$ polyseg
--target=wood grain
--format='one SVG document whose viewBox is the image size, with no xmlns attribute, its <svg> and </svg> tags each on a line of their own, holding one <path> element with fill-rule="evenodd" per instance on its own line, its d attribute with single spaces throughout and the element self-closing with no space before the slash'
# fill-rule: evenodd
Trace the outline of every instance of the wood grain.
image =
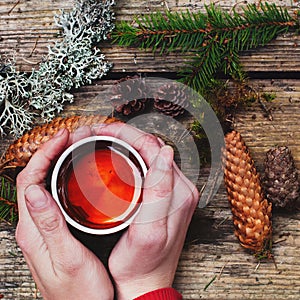
<svg viewBox="0 0 300 300">
<path fill-rule="evenodd" d="M 22 1 L 9 13 L 17 1 L 7 0 L 0 3 L 0 55 L 14 55 L 19 69 L 23 71 L 30 71 L 38 66 L 38 64 L 47 53 L 47 45 L 53 43 L 58 40 L 58 29 L 53 21 L 53 16 L 59 13 L 59 9 L 69 9 L 73 6 L 71 0 L 61 2 L 47 0 L 42 2 L 37 0 Z M 101 45 L 103 52 L 114 65 L 113 72 L 175 72 L 188 60 L 187 54 L 174 53 L 164 56 L 148 51 L 140 51 L 135 48 L 124 48 L 113 46 L 107 42 Z M 246 71 L 262 71 L 277 72 L 281 70 L 300 71 L 299 57 L 300 47 L 300 36 L 288 34 L 277 38 L 265 47 L 243 53 L 241 59 Z M 184 10 L 188 9 L 192 11 L 204 10 L 204 5 L 213 2 L 227 10 L 242 7 L 243 1 L 210 1 L 192 2 L 187 0 L 159 1 L 126 1 L 122 0 L 117 2 L 114 10 L 116 14 L 117 21 L 124 20 L 131 20 L 134 16 L 159 10 Z M 298 2 L 287 0 L 277 0 L 273 2 L 286 7 L 293 13 L 298 7 Z M 258 1 L 246 1 L 251 4 Z"/>
<path fill-rule="evenodd" d="M 175 285 L 183 294 L 185 299 L 256 299 L 283 299 L 286 295 L 291 299 L 298 299 L 300 289 L 299 272 L 300 268 L 299 259 L 300 232 L 299 225 L 300 213 L 288 214 L 277 214 L 273 216 L 274 228 L 274 253 L 278 267 L 277 271 L 271 261 L 263 262 L 256 271 L 257 263 L 255 258 L 240 247 L 237 240 L 233 234 L 233 228 L 224 187 L 222 185 L 220 190 L 207 207 L 196 211 L 187 237 L 185 247 L 182 253 L 175 280 Z M 271 147 L 277 144 L 287 145 L 291 148 L 298 167 L 300 166 L 299 137 L 299 109 L 300 103 L 299 80 L 251 80 L 251 85 L 262 92 L 276 93 L 276 98 L 273 102 L 265 104 L 272 110 L 273 120 L 268 120 L 258 102 L 236 113 L 235 126 L 242 134 L 250 150 L 258 168 L 262 170 L 265 152 Z M 1 276 L 0 291 L 8 299 L 32 299 L 36 291 L 22 256 L 15 243 L 14 236 L 14 230 L 2 222 L 0 244 L 0 272 Z M 75 93 L 76 103 L 67 106 L 64 115 L 97 112 L 103 114 L 112 112 L 109 103 L 103 100 L 114 81 L 99 81 L 92 86 L 83 88 Z M 200 179 L 197 186 L 201 189 L 209 170 L 201 168 Z M 153 119 L 151 125 L 149 121 L 144 129 L 152 130 L 159 124 L 158 119 Z M 173 130 L 167 133 L 169 139 L 175 140 L 179 133 Z M 195 171 L 190 165 L 187 170 L 188 176 L 193 177 Z M 205 289 L 207 284 L 216 276 L 215 280 Z M 186 119 L 180 122 L 185 124 Z"/>
<path fill-rule="evenodd" d="M 278 268 L 270 261 L 262 262 L 259 267 L 255 258 L 241 248 L 233 234 L 233 226 L 223 185 L 206 208 L 196 210 L 188 233 L 177 271 L 174 285 L 187 299 L 299 299 L 300 289 L 300 211 L 291 214 L 277 213 L 273 215 L 274 243 L 274 253 Z M 240 110 L 235 113 L 234 126 L 243 135 L 258 168 L 262 173 L 265 151 L 276 145 L 287 145 L 291 149 L 298 168 L 300 168 L 300 83 L 299 74 L 300 68 L 299 37 L 292 35 L 280 36 L 266 47 L 242 53 L 242 62 L 246 70 L 253 72 L 249 83 L 260 93 L 276 93 L 275 101 L 264 103 L 274 117 L 270 121 L 259 103 L 255 103 Z M 57 29 L 53 22 L 53 15 L 61 9 L 69 9 L 73 5 L 70 0 L 65 1 L 49 0 L 42 1 L 34 0 L 22 1 L 14 7 L 17 1 L 11 0 L 3 0 L 0 4 L 0 55 L 14 53 L 20 70 L 31 71 L 47 52 L 47 45 L 57 40 Z M 4 299 L 42 299 L 37 291 L 27 266 L 15 241 L 14 235 L 15 229 L 4 222 L 0 222 L 0 294 L 4 295 Z M 147 75 L 174 76 L 177 69 L 183 65 L 185 59 L 179 53 L 161 57 L 150 52 L 141 52 L 134 48 L 126 49 L 106 44 L 102 47 L 108 59 L 115 63 L 113 73 L 118 77 L 129 72 L 147 72 Z M 108 78 L 74 91 L 75 103 L 66 106 L 63 115 L 90 113 L 110 114 L 112 110 L 107 97 L 111 87 L 116 81 Z M 188 9 L 193 10 L 203 9 L 203 5 L 211 1 L 191 1 L 185 0 L 157 1 L 118 0 L 115 10 L 119 19 L 130 20 L 134 15 L 167 8 L 174 10 Z M 191 141 L 188 137 L 184 139 L 178 138 L 192 121 L 182 118 L 177 127 L 170 127 L 164 134 L 172 141 L 177 141 L 185 150 Z M 197 178 L 197 184 L 200 189 L 207 178 L 209 169 L 202 167 L 199 175 L 191 164 L 190 157 L 182 157 L 182 162 L 186 167 L 186 175 L 193 179 Z M 160 116 L 155 116 L 142 128 L 150 131 L 161 130 Z M 299 1 L 279 0 L 274 2 L 288 7 L 292 11 L 299 5 Z M 239 0 L 215 1 L 229 11 Z M 0 149 L 2 153 L 11 141 L 11 137 L 1 138 Z M 286 73 L 292 74 L 287 78 Z"/>
</svg>

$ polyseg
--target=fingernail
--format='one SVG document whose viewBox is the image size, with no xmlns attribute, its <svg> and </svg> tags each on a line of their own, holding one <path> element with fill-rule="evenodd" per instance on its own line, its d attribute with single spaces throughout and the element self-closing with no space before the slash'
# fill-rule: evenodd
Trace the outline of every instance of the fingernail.
<svg viewBox="0 0 300 300">
<path fill-rule="evenodd" d="M 95 124 L 91 126 L 91 129 L 93 133 L 97 133 L 103 128 L 107 126 L 107 124 L 105 123 L 98 123 L 100 124 Z"/>
<path fill-rule="evenodd" d="M 159 137 L 157 137 L 158 143 L 159 141 L 160 146 L 164 146 L 165 144 L 165 142 Z"/>
<path fill-rule="evenodd" d="M 74 134 L 79 135 L 84 133 L 84 134 L 90 130 L 90 127 L 88 126 L 82 126 L 78 128 L 77 128 L 74 133 Z"/>
<path fill-rule="evenodd" d="M 32 185 L 28 187 L 27 187 L 25 191 L 25 196 L 26 200 L 30 205 L 31 207 L 36 208 L 41 208 L 46 206 L 48 202 L 48 198 L 44 191 L 40 186 L 36 185 Z"/>
<path fill-rule="evenodd" d="M 66 129 L 65 128 L 61 128 L 53 137 L 54 138 L 58 138 L 63 135 Z"/>
<path fill-rule="evenodd" d="M 75 133 L 80 133 L 85 130 L 85 128 L 88 126 L 80 126 L 82 127 L 78 127 L 74 132 Z"/>
<path fill-rule="evenodd" d="M 168 146 L 163 146 L 160 150 L 160 152 L 157 158 L 156 163 L 159 169 L 164 170 L 169 170 L 171 167 L 172 169 L 173 155 L 173 151 L 172 147 Z"/>
</svg>

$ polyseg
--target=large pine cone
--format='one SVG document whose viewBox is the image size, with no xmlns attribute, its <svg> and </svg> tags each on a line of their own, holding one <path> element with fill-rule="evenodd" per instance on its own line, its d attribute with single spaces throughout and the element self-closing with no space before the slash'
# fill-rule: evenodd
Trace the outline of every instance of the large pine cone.
<svg viewBox="0 0 300 300">
<path fill-rule="evenodd" d="M 160 87 L 155 96 L 154 101 L 154 107 L 159 111 L 167 115 L 175 117 L 184 114 L 189 105 L 189 100 L 188 102 L 187 96 L 186 89 L 180 85 L 171 84 L 167 84 Z"/>
<path fill-rule="evenodd" d="M 223 151 L 223 159 L 224 179 L 228 197 L 231 207 L 235 229 L 235 234 L 243 247 L 254 251 L 257 256 L 269 256 L 271 249 L 272 228 L 271 217 L 272 204 L 267 201 L 264 197 L 261 185 L 260 179 L 248 150 L 241 136 L 238 132 L 234 131 L 229 133 L 225 137 L 225 148 Z"/>
<path fill-rule="evenodd" d="M 134 76 L 132 77 L 128 76 L 121 79 L 112 87 L 112 93 L 111 102 L 116 112 L 123 114 L 124 116 L 128 116 L 142 111 L 145 109 L 147 101 L 148 90 L 144 80 L 138 76 Z"/>
<path fill-rule="evenodd" d="M 300 185 L 298 177 L 298 172 L 296 168 L 292 154 L 288 147 L 283 146 L 270 149 L 266 154 L 265 167 L 265 171 L 263 181 L 266 197 L 275 207 L 282 208 L 292 209 L 296 206 L 296 202 L 300 195 Z"/>
<path fill-rule="evenodd" d="M 12 144 L 9 147 L 6 152 L 3 156 L 0 167 L 0 174 L 4 172 L 5 169 L 9 169 L 17 167 L 24 167 L 28 162 L 32 156 L 37 150 L 40 146 L 46 142 L 62 128 L 67 128 L 71 132 L 82 126 L 88 126 L 101 123 L 109 123 L 116 122 L 118 119 L 105 117 L 105 116 L 96 115 L 94 116 L 75 116 L 64 118 L 59 117 L 53 120 L 49 123 L 36 127 L 27 133 L 26 133 Z"/>
</svg>

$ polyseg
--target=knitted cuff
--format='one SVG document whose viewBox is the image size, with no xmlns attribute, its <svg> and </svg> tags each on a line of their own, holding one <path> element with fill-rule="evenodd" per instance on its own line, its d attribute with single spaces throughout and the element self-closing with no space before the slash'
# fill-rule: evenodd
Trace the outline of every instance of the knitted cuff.
<svg viewBox="0 0 300 300">
<path fill-rule="evenodd" d="M 163 288 L 149 292 L 134 299 L 135 300 L 181 300 L 183 299 L 181 294 L 174 289 L 172 288 Z"/>
</svg>

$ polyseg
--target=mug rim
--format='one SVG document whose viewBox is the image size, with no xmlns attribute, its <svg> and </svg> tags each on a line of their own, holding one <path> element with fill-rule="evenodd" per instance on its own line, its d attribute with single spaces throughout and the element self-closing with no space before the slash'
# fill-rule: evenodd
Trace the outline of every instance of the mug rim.
<svg viewBox="0 0 300 300">
<path fill-rule="evenodd" d="M 71 225 L 77 229 L 83 232 L 91 234 L 100 235 L 104 235 L 114 233 L 120 231 L 124 229 L 131 224 L 133 220 L 138 213 L 140 209 L 141 203 L 138 207 L 134 213 L 127 219 L 120 223 L 115 226 L 107 228 L 91 228 L 81 224 L 76 221 L 66 212 L 61 203 L 58 193 L 57 188 L 57 184 L 59 172 L 63 164 L 68 156 L 76 149 L 85 144 L 92 142 L 102 141 L 106 141 L 117 144 L 123 147 L 131 153 L 135 158 L 137 160 L 142 172 L 141 177 L 145 177 L 148 169 L 143 159 L 136 149 L 126 142 L 118 138 L 112 136 L 100 135 L 83 138 L 68 147 L 60 156 L 55 164 L 52 174 L 51 179 L 51 192 L 53 197 L 60 209 L 66 221 Z M 129 207 L 126 212 L 131 208 L 133 202 L 132 201 Z M 142 184 L 141 182 L 140 191 L 140 195 L 142 192 Z M 129 216 L 132 211 L 132 208 L 128 213 Z M 138 201 L 133 204 L 134 208 Z"/>
</svg>

